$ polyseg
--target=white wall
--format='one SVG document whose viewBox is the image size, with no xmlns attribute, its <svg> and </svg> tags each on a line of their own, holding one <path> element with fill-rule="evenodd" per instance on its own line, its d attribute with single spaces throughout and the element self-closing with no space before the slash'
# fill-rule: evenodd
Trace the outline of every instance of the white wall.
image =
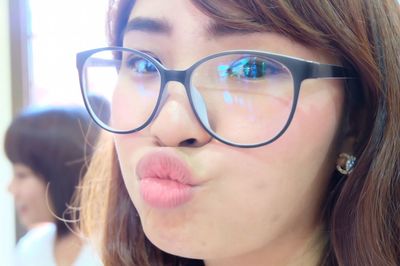
<svg viewBox="0 0 400 266">
<path fill-rule="evenodd" d="M 11 174 L 11 169 L 9 164 L 5 157 L 3 147 L 5 131 L 11 119 L 11 84 L 9 40 L 8 1 L 13 1 L 11 0 L 0 0 L 0 265 L 11 265 L 11 256 L 15 241 L 15 228 L 14 209 L 12 199 L 7 191 L 7 187 Z"/>
</svg>

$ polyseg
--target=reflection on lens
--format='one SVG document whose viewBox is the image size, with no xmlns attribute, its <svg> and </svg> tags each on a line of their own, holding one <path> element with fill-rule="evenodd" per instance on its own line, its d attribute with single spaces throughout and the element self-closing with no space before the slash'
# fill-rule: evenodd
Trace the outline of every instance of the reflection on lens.
<svg viewBox="0 0 400 266">
<path fill-rule="evenodd" d="M 153 63 L 142 55 L 133 51 L 112 49 L 98 52 L 90 56 L 86 61 L 84 67 L 84 87 L 87 98 L 87 102 L 92 113 L 104 126 L 115 131 L 130 131 L 143 126 L 151 116 L 158 100 L 161 80 L 159 72 Z"/>
<path fill-rule="evenodd" d="M 230 54 L 208 60 L 200 65 L 193 71 L 191 82 L 192 100 L 195 92 L 200 95 L 206 110 L 196 110 L 197 113 L 202 112 L 203 114 L 200 118 L 204 126 L 224 140 L 235 143 L 250 145 L 262 143 L 272 139 L 283 129 L 290 115 L 294 96 L 294 86 L 291 72 L 283 65 L 275 60 L 264 57 L 244 54 Z M 194 103 L 195 108 L 201 105 Z"/>
</svg>

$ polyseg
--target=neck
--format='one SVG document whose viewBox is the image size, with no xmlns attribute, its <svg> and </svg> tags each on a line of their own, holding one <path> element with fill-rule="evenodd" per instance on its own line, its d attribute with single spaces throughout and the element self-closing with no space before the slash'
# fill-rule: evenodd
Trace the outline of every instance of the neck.
<svg viewBox="0 0 400 266">
<path fill-rule="evenodd" d="M 57 237 L 54 244 L 54 254 L 57 265 L 61 266 L 66 265 L 73 265 L 73 264 L 79 255 L 83 244 L 82 240 L 76 235 L 74 233 L 70 233 L 61 237 Z"/>
<path fill-rule="evenodd" d="M 241 265 L 264 266 L 314 266 L 319 265 L 326 242 L 326 238 L 321 227 L 308 234 L 301 236 L 293 235 L 275 240 L 266 246 L 260 248 L 260 249 L 249 252 L 233 257 L 225 258 L 221 258 L 213 260 L 205 260 L 205 266 L 237 266 Z"/>
</svg>

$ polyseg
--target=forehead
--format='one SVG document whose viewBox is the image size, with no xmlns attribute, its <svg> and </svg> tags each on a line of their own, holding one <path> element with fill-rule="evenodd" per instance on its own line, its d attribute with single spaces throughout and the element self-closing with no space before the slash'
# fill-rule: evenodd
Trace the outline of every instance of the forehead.
<svg viewBox="0 0 400 266">
<path fill-rule="evenodd" d="M 214 37 L 222 37 L 228 35 L 242 35 L 256 32 L 253 29 L 245 28 L 232 27 L 214 20 L 206 15 L 193 4 L 192 1 L 186 0 L 171 0 L 167 1 L 163 0 L 139 0 L 136 3 L 129 17 L 129 21 L 125 31 L 136 30 L 152 33 L 163 33 L 171 35 L 184 34 L 192 34 L 197 36 Z"/>
<path fill-rule="evenodd" d="M 20 163 L 14 163 L 13 166 L 14 171 L 23 172 L 29 173 L 33 173 L 33 170 L 28 166 L 24 164 Z"/>
<path fill-rule="evenodd" d="M 169 1 L 161 0 L 137 0 L 130 15 L 130 20 L 136 17 L 142 17 L 158 19 L 162 20 L 167 21 L 177 27 L 180 23 L 185 24 L 182 27 L 188 24 L 197 24 L 202 25 L 209 23 L 211 19 L 205 15 L 192 4 L 192 1 L 188 0 L 167 0 Z"/>
</svg>

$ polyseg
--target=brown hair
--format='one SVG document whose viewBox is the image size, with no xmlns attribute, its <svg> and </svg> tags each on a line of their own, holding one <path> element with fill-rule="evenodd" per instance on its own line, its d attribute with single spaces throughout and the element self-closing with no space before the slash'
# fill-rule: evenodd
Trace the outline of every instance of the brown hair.
<svg viewBox="0 0 400 266">
<path fill-rule="evenodd" d="M 393 0 L 372 1 L 364 0 L 331 1 L 245 0 L 193 0 L 192 2 L 204 13 L 225 26 L 236 29 L 255 31 L 275 31 L 310 47 L 317 47 L 333 54 L 342 60 L 343 64 L 353 68 L 358 73 L 359 81 L 354 84 L 347 84 L 347 97 L 352 105 L 351 112 L 348 116 L 349 123 L 358 124 L 355 154 L 358 159 L 357 166 L 347 178 L 343 178 L 337 173 L 333 173 L 324 208 L 324 222 L 326 226 L 328 242 L 320 265 L 400 265 L 400 165 L 399 161 L 400 155 L 400 58 L 399 54 L 400 40 L 400 15 L 397 2 Z M 90 169 L 82 191 L 82 223 L 84 231 L 90 235 L 100 234 L 103 260 L 106 265 L 204 265 L 201 261 L 180 258 L 163 252 L 149 242 L 142 231 L 139 218 L 123 183 L 112 141 L 108 141 L 98 153 Z M 110 7 L 109 34 L 112 45 L 122 45 L 123 31 L 134 3 L 133 0 L 113 0 Z M 105 160 L 103 151 L 110 157 Z M 101 208 L 100 215 L 97 208 Z"/>
<path fill-rule="evenodd" d="M 92 153 L 92 149 L 98 134 L 98 129 L 94 128 L 89 130 L 91 123 L 90 119 L 85 109 L 76 107 L 67 108 L 43 108 L 41 109 L 33 108 L 26 110 L 16 117 L 8 128 L 6 133 L 4 146 L 6 155 L 11 162 L 23 164 L 29 167 L 37 174 L 38 178 L 42 178 L 48 186 L 49 199 L 53 208 L 51 210 L 55 215 L 68 221 L 71 221 L 71 213 L 67 211 L 76 187 L 79 183 L 80 178 L 85 174 L 86 166 L 85 160 L 89 158 Z M 69 233 L 69 225 L 65 223 L 63 219 L 56 219 L 57 236 L 63 236 Z"/>
</svg>

